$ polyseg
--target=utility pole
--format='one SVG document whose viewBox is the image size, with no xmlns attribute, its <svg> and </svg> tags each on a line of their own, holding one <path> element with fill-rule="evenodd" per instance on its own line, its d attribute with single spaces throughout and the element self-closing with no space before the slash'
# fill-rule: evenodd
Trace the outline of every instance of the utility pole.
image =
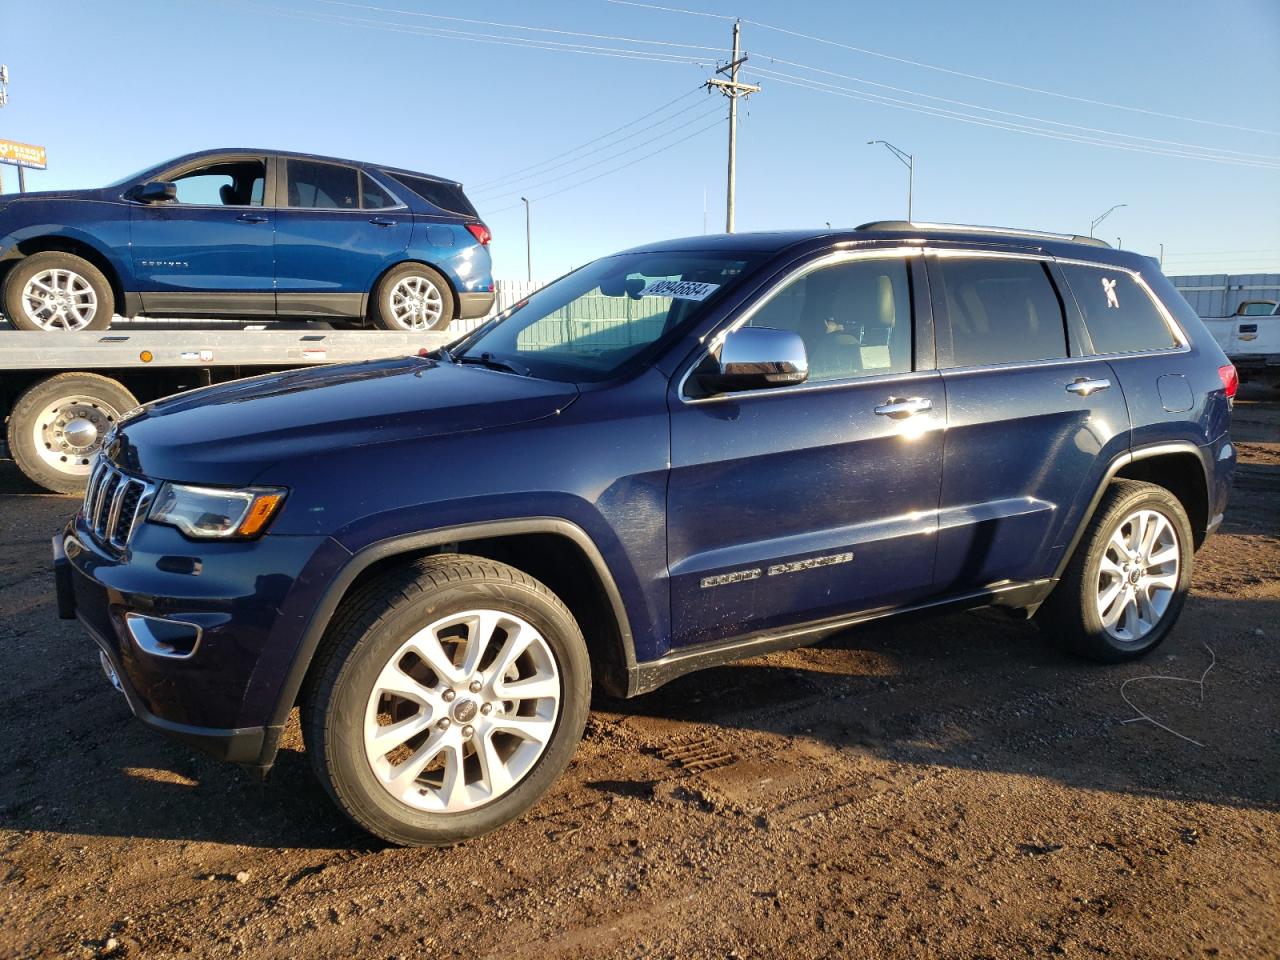
<svg viewBox="0 0 1280 960">
<path fill-rule="evenodd" d="M 520 197 L 525 206 L 526 214 L 526 239 L 527 281 L 532 282 L 531 251 L 530 201 L 526 198 Z"/>
<path fill-rule="evenodd" d="M 1160 242 L 1159 247 L 1159 265 L 1161 269 L 1163 269 L 1164 249 L 1164 244 Z"/>
<path fill-rule="evenodd" d="M 716 70 L 716 74 L 728 74 L 729 80 L 724 80 L 714 76 L 706 81 L 708 90 L 716 88 L 730 100 L 728 145 L 726 224 L 726 233 L 734 233 L 735 219 L 737 99 L 761 90 L 758 85 L 738 82 L 738 69 L 748 58 L 740 54 L 740 21 L 735 21 L 733 28 L 732 55 L 728 64 Z"/>
<path fill-rule="evenodd" d="M 9 79 L 8 69 L 7 65 L 0 64 L 0 108 L 6 106 L 8 102 L 7 84 Z M 3 194 L 3 168 L 0 164 L 0 194 Z M 22 168 L 19 166 L 20 192 L 23 192 L 24 184 L 22 178 Z"/>
</svg>

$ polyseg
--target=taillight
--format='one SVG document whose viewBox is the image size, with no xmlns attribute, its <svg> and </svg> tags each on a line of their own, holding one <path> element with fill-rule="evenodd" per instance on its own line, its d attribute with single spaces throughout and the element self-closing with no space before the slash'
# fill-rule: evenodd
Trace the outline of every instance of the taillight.
<svg viewBox="0 0 1280 960">
<path fill-rule="evenodd" d="M 492 234 L 488 227 L 482 223 L 468 223 L 466 228 L 476 239 L 481 245 L 487 245 L 491 242 Z"/>
<path fill-rule="evenodd" d="M 1218 373 L 1224 388 L 1227 399 L 1233 399 L 1236 395 L 1239 384 L 1238 374 L 1235 367 L 1231 363 L 1218 368 Z"/>
</svg>

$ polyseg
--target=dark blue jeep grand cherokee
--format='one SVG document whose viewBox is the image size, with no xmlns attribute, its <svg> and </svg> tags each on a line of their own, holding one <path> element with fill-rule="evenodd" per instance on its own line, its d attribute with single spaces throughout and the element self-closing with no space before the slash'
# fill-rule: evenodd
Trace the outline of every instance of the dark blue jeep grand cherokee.
<svg viewBox="0 0 1280 960">
<path fill-rule="evenodd" d="M 62 616 L 78 616 L 100 648 L 104 669 L 142 721 L 265 774 L 295 704 L 317 775 L 337 803 L 364 828 L 399 844 L 441 844 L 476 835 L 523 813 L 564 769 L 584 727 L 593 680 L 614 694 L 637 695 L 696 668 L 812 640 L 861 621 L 914 611 L 993 605 L 1020 612 L 1067 649 L 1106 662 L 1140 657 L 1167 637 L 1186 598 L 1195 550 L 1221 521 L 1236 455 L 1227 432 L 1236 379 L 1220 349 L 1152 260 L 1079 237 L 892 222 L 845 231 L 732 235 L 665 242 L 604 258 L 563 277 L 436 355 L 271 375 L 191 392 L 144 407 L 107 440 L 79 514 L 54 544 Z"/>
<path fill-rule="evenodd" d="M 232 149 L 194 153 L 163 163 L 103 188 L 0 198 L 0 304 L 18 329 L 60 331 L 107 328 L 113 314 L 266 318 L 301 316 L 365 321 L 394 330 L 441 329 L 454 319 L 485 316 L 494 301 L 488 246 L 491 236 L 457 182 L 389 167 L 279 151 Z"/>
</svg>

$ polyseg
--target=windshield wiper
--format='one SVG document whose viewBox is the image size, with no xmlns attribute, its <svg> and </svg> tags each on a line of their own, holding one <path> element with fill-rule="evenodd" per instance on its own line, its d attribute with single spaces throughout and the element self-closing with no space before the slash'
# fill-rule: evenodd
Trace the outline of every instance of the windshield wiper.
<svg viewBox="0 0 1280 960">
<path fill-rule="evenodd" d="M 508 372 L 527 377 L 532 377 L 531 369 L 515 361 L 507 359 L 501 359 L 488 352 L 483 352 L 478 355 L 462 354 L 452 358 L 456 363 L 481 365 L 491 369 Z"/>
</svg>

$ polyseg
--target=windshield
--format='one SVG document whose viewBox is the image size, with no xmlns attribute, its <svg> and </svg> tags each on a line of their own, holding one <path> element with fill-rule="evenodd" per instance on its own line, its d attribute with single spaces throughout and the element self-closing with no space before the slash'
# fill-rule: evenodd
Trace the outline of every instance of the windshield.
<svg viewBox="0 0 1280 960">
<path fill-rule="evenodd" d="M 598 382 L 614 378 L 626 367 L 652 357 L 662 345 L 690 324 L 747 270 L 752 261 L 740 255 L 694 252 L 624 254 L 595 261 L 537 291 L 462 341 L 454 352 L 456 356 L 507 361 L 539 378 L 576 382 Z"/>
</svg>

